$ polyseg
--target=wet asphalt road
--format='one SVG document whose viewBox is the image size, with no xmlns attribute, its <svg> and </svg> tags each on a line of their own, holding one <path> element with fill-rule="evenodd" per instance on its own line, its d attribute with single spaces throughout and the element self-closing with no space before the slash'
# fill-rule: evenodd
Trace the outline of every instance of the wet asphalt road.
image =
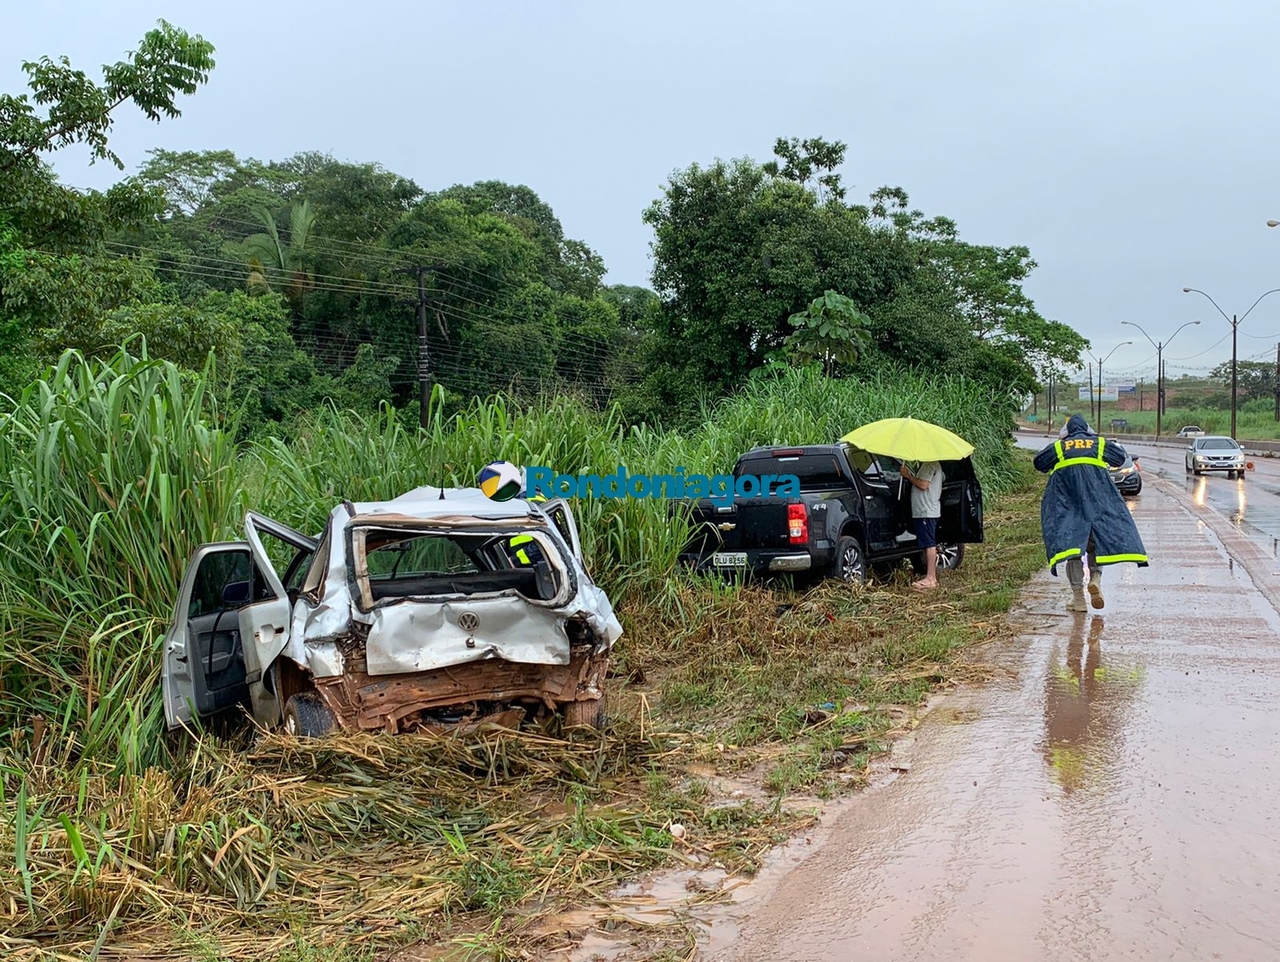
<svg viewBox="0 0 1280 962">
<path fill-rule="evenodd" d="M 1273 539 L 1280 536 L 1280 465 L 1260 459 L 1247 481 L 1185 478 L 1180 449 L 1134 448 L 1144 464 L 1145 491 L 1130 504 L 1154 563 L 1147 569 L 1119 565 L 1105 572 L 1106 609 L 1081 615 L 1065 611 L 1066 578 L 1036 577 L 1013 614 L 1021 634 L 984 654 L 996 677 L 944 698 L 889 763 L 903 770 L 842 805 L 812 846 L 774 862 L 713 925 L 699 957 L 718 960 L 919 960 L 1220 960 L 1271 962 L 1280 958 L 1280 626 Z"/>
</svg>

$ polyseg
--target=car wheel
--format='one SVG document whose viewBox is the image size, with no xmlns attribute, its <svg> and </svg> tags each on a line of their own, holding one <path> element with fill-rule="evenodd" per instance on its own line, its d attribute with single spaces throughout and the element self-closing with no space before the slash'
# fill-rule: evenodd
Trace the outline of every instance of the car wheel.
<svg viewBox="0 0 1280 962">
<path fill-rule="evenodd" d="M 1142 490 L 1142 483 L 1140 479 L 1134 487 L 1132 494 L 1135 496 L 1139 494 Z"/>
<path fill-rule="evenodd" d="M 1191 465 L 1188 463 L 1184 462 L 1184 465 L 1186 473 L 1190 474 L 1192 470 Z"/>
<path fill-rule="evenodd" d="M 288 699 L 283 712 L 283 727 L 288 734 L 301 738 L 313 738 L 325 735 L 332 731 L 335 725 L 335 719 L 332 713 L 322 701 L 318 693 L 311 691 L 293 695 Z"/>
<path fill-rule="evenodd" d="M 587 727 L 601 730 L 606 726 L 605 699 L 601 698 L 582 700 L 566 703 L 563 708 L 563 725 L 568 728 L 579 727 Z"/>
<path fill-rule="evenodd" d="M 937 544 L 938 555 L 937 566 L 938 571 L 954 570 L 960 567 L 964 556 L 964 544 Z M 911 564 L 916 574 L 921 575 L 925 574 L 926 568 L 923 552 L 911 556 Z"/>
<path fill-rule="evenodd" d="M 829 570 L 829 577 L 853 584 L 864 584 L 867 579 L 867 564 L 861 548 L 857 540 L 853 537 L 843 536 L 839 540 L 835 557 Z"/>
</svg>

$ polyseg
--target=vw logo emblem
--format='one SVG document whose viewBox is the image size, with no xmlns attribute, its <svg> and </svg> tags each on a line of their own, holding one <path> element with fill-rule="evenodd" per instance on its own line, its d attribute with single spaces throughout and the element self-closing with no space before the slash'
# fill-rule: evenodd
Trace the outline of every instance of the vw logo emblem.
<svg viewBox="0 0 1280 962">
<path fill-rule="evenodd" d="M 479 627 L 480 621 L 479 617 L 473 612 L 467 611 L 461 613 L 458 618 L 458 626 L 465 631 L 469 632 L 473 632 Z"/>
</svg>

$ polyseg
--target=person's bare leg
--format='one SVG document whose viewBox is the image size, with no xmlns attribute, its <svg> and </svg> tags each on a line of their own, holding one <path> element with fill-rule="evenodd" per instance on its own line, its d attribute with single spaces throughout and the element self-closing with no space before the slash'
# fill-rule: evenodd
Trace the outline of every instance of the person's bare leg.
<svg viewBox="0 0 1280 962">
<path fill-rule="evenodd" d="M 918 581 L 914 583 L 916 587 L 923 588 L 929 588 L 936 587 L 938 583 L 936 574 L 937 562 L 937 550 L 935 546 L 924 549 L 924 555 L 926 566 L 926 572 L 924 577 Z"/>
</svg>

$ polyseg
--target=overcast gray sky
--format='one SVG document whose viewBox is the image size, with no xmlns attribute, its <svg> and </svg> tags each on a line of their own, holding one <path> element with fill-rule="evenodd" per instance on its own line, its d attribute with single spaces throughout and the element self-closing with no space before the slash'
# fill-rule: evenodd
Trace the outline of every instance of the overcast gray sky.
<svg viewBox="0 0 1280 962">
<path fill-rule="evenodd" d="M 148 148 L 223 149 L 269 161 L 314 148 L 346 160 L 378 162 L 429 189 L 493 178 L 529 185 L 551 204 L 569 233 L 602 253 L 612 282 L 648 284 L 650 234 L 640 215 L 672 170 L 719 157 L 767 158 L 776 136 L 821 136 L 850 144 L 843 176 L 853 198 L 886 183 L 904 187 L 918 208 L 957 219 L 963 237 L 983 244 L 1028 244 L 1040 265 L 1027 286 L 1042 312 L 1083 332 L 1102 356 L 1121 342 L 1105 370 L 1154 374 L 1154 350 L 1121 319 L 1139 323 L 1158 341 L 1194 318 L 1166 353 L 1170 369 L 1201 370 L 1230 357 L 1230 326 L 1206 300 L 1181 288 L 1202 287 L 1229 313 L 1246 311 L 1260 293 L 1280 285 L 1280 229 L 1265 228 L 1267 218 L 1280 218 L 1276 62 L 1280 5 L 1260 0 L 1035 3 L 1022 0 L 878 2 L 539 2 L 217 2 L 45 0 L 37 4 L 6 4 L 0 36 L 0 89 L 17 91 L 20 60 L 65 53 L 83 70 L 120 58 L 160 16 L 215 43 L 217 66 L 208 85 L 183 103 L 183 118 L 156 126 L 126 113 L 117 124 L 112 144 L 134 171 Z M 1240 327 L 1240 357 L 1274 356 L 1280 333 L 1280 293 L 1265 299 Z M 56 164 L 66 182 L 102 188 L 119 175 L 106 164 L 90 168 L 83 152 L 67 151 Z"/>
</svg>

